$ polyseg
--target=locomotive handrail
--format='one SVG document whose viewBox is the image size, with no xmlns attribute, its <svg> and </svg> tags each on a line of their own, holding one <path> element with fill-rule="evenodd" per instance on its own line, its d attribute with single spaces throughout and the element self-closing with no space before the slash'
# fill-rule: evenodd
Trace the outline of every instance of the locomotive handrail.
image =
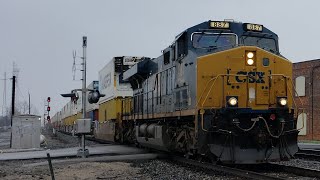
<svg viewBox="0 0 320 180">
<path fill-rule="evenodd" d="M 281 76 L 286 79 L 286 90 L 288 90 L 292 97 L 293 101 L 295 107 L 297 107 L 297 105 L 294 99 L 293 93 L 290 91 L 290 88 L 288 88 L 287 83 L 288 78 L 290 80 L 292 79 L 288 76 L 286 76 L 282 74 L 272 74 L 268 76 L 272 78 L 272 76 Z M 292 82 L 291 80 L 292 87 L 295 88 Z"/>
<path fill-rule="evenodd" d="M 298 122 L 299 112 L 298 114 L 299 110 L 303 110 L 302 111 L 301 113 L 305 113 L 305 108 L 298 108 L 298 106 L 296 106 L 297 110 L 298 111 L 294 111 L 296 112 L 297 120 Z M 295 95 L 299 95 L 298 94 L 294 85 L 292 79 L 290 79 L 291 81 L 291 83 L 295 93 Z M 296 130 L 300 130 L 299 131 L 304 128 L 305 124 L 304 123 L 304 116 L 302 116 L 302 127 Z M 300 97 L 298 96 L 296 97 L 299 99 L 301 106 L 305 106 L 304 105 Z M 293 100 L 294 99 L 293 95 L 294 96 L 291 92 L 292 96 Z"/>
<path fill-rule="evenodd" d="M 203 106 L 203 105 L 208 97 L 216 81 L 219 77 L 222 77 L 232 75 L 242 77 L 247 77 L 248 79 L 248 75 L 243 75 L 227 74 L 220 74 L 215 77 L 211 78 L 207 83 L 197 103 L 197 107 L 198 106 L 209 84 L 209 83 L 213 81 L 212 85 L 211 85 L 210 89 L 207 94 L 202 104 L 201 105 L 201 110 Z M 208 132 L 212 132 L 214 131 L 210 131 L 204 128 L 204 120 L 203 116 L 204 112 L 202 111 L 200 112 L 201 118 L 201 127 L 203 131 Z M 224 97 L 222 94 L 221 98 L 222 96 L 222 101 L 221 106 L 223 103 L 223 97 Z M 224 83 L 224 78 L 223 81 L 222 83 Z M 248 81 L 245 82 L 248 83 Z M 223 90 L 223 87 L 222 88 Z"/>
<path fill-rule="evenodd" d="M 216 81 L 219 77 L 230 76 L 247 77 L 249 77 L 249 75 L 230 74 L 220 74 L 210 79 L 207 83 L 197 103 L 198 106 L 199 104 L 202 99 L 204 95 L 206 90 L 207 90 L 209 84 L 214 80 L 214 81 L 210 87 L 209 91 L 206 94 L 206 96 L 203 102 L 201 107 L 203 107 L 204 102 L 205 102 L 209 95 Z M 282 74 L 272 74 L 268 76 L 270 77 L 275 76 L 281 76 L 287 79 L 291 80 L 291 78 Z M 285 88 L 288 90 L 292 97 L 292 99 L 294 99 L 293 94 L 290 90 L 291 89 Z M 295 101 L 293 100 L 295 107 L 297 107 L 297 105 Z M 299 100 L 302 105 L 302 102 L 300 98 L 298 97 Z M 294 89 L 294 87 L 292 81 L 291 82 L 291 83 Z M 245 82 L 248 83 L 248 81 Z M 296 91 L 295 92 L 297 95 Z"/>
<path fill-rule="evenodd" d="M 233 76 L 244 77 L 248 77 L 248 75 L 244 75 L 232 74 L 220 74 L 210 79 L 207 83 L 203 91 L 202 90 L 202 94 L 201 94 L 199 99 L 197 103 L 197 107 L 198 106 L 202 98 L 205 93 L 205 91 L 207 88 L 210 82 L 212 82 L 214 79 L 214 81 L 206 95 L 206 96 L 202 104 L 201 105 L 202 108 L 204 103 L 205 102 L 209 95 L 216 81 L 219 77 L 229 76 L 229 75 Z M 248 83 L 248 81 L 245 82 Z"/>
<path fill-rule="evenodd" d="M 206 101 L 208 97 L 218 78 L 221 77 L 223 78 L 223 84 L 224 82 L 224 77 L 227 76 L 228 76 L 247 77 L 248 79 L 249 75 L 229 74 L 218 74 L 218 75 L 210 79 L 207 83 L 197 103 L 197 107 L 198 106 L 204 95 L 205 97 L 201 105 L 202 106 L 197 109 L 202 109 L 204 104 Z M 288 87 L 288 79 L 291 83 L 292 87 L 294 90 L 295 94 L 298 94 L 295 89 L 295 87 L 293 83 L 291 78 L 288 76 L 283 75 L 285 74 L 270 74 L 269 77 L 271 80 L 273 76 L 281 76 L 286 79 L 285 85 L 286 87 L 286 93 L 287 95 L 290 94 L 294 105 L 295 113 L 296 111 L 298 116 L 298 110 L 302 110 L 302 114 L 304 111 L 304 109 L 298 108 L 296 101 L 295 101 L 293 92 Z M 304 115 L 302 118 L 302 127 L 296 130 L 300 130 L 304 128 Z M 204 129 L 203 124 L 203 118 L 201 118 L 201 122 L 202 130 L 207 131 L 209 130 Z M 205 94 L 205 92 L 212 81 L 213 81 L 212 85 L 210 87 L 209 91 Z M 223 104 L 224 94 L 224 92 L 222 92 L 221 101 L 222 101 L 221 105 Z M 302 106 L 303 106 L 303 104 L 300 97 L 298 95 L 298 98 Z M 248 80 L 247 79 L 246 84 L 248 84 Z M 248 87 L 247 89 L 247 95 L 248 93 Z M 269 104 L 270 106 L 270 102 L 269 100 Z M 287 92 L 288 90 L 289 92 L 289 93 Z"/>
<path fill-rule="evenodd" d="M 202 90 L 202 94 L 201 94 L 199 99 L 197 103 L 197 107 L 199 105 L 201 98 L 202 100 L 203 93 L 204 95 L 206 88 L 207 90 L 207 85 L 208 87 L 209 83 L 215 79 L 217 79 L 217 77 L 213 77 L 215 78 L 210 79 L 207 83 L 203 91 Z"/>
<path fill-rule="evenodd" d="M 296 116 L 297 121 L 298 121 L 299 111 L 300 110 L 302 110 L 301 114 L 302 113 L 304 113 L 305 108 L 298 108 L 297 104 L 294 98 L 294 95 L 298 95 L 298 93 L 297 94 L 295 86 L 292 80 L 289 76 L 285 76 L 282 74 L 273 74 L 269 76 L 272 76 L 270 77 L 275 76 L 282 76 L 291 82 L 291 83 L 294 93 L 290 91 L 290 88 L 287 88 L 292 98 L 294 104 Z M 299 130 L 303 129 L 305 125 L 304 124 L 304 116 L 302 116 L 302 127 L 296 130 Z M 303 103 L 300 97 L 298 96 L 297 97 L 300 102 L 301 106 L 303 106 Z M 286 82 L 287 84 L 287 81 Z"/>
</svg>

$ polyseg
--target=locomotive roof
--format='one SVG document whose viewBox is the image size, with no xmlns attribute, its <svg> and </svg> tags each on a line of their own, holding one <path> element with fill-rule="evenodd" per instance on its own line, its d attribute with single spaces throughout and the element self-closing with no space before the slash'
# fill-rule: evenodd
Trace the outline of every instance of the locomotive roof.
<svg viewBox="0 0 320 180">
<path fill-rule="evenodd" d="M 180 37 L 182 34 L 186 32 L 190 34 L 194 32 L 209 31 L 220 33 L 222 32 L 226 32 L 234 33 L 238 35 L 253 35 L 260 36 L 271 35 L 271 37 L 276 39 L 278 38 L 277 34 L 276 34 L 267 28 L 260 24 L 246 23 L 231 21 L 213 21 L 209 20 L 196 25 L 189 28 L 182 32 L 178 35 L 177 34 L 176 39 Z M 222 23 L 227 23 L 228 27 L 229 28 L 224 27 L 222 28 L 212 27 L 211 23 L 215 23 L 213 22 Z M 249 30 L 246 25 L 256 25 L 262 28 L 260 29 L 262 30 Z"/>
</svg>

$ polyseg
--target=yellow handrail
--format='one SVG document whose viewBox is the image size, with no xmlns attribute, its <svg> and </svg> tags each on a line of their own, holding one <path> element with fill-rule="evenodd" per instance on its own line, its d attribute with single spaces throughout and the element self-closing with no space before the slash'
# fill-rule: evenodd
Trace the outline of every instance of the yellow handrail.
<svg viewBox="0 0 320 180">
<path fill-rule="evenodd" d="M 305 113 L 305 108 L 300 108 L 299 109 L 297 105 L 296 107 L 297 111 L 295 111 L 296 113 L 297 118 L 296 116 L 296 118 L 298 123 L 298 119 L 299 113 L 298 114 L 299 110 L 300 109 L 303 111 L 300 113 Z M 297 95 L 299 94 L 296 92 L 296 89 L 293 83 L 292 79 L 289 78 L 289 80 L 290 80 L 296 96 Z M 299 131 L 304 128 L 305 124 L 304 123 L 304 116 L 302 116 L 302 127 L 296 130 L 300 130 Z M 304 105 L 300 97 L 299 96 L 297 96 L 299 101 L 300 101 L 301 106 L 303 107 Z M 294 101 L 294 97 L 293 93 L 289 92 L 292 94 L 292 98 Z"/>
<path fill-rule="evenodd" d="M 206 101 L 210 93 L 216 82 L 219 77 L 231 76 L 244 77 L 249 77 L 248 75 L 230 74 L 218 74 L 218 75 L 210 79 L 207 83 L 204 89 L 201 94 L 199 99 L 197 103 L 197 105 L 198 109 L 202 109 L 204 104 Z M 291 90 L 288 85 L 288 81 L 290 81 L 293 89 L 294 89 L 295 94 L 297 94 L 296 90 L 291 78 L 288 76 L 283 75 L 285 74 L 270 74 L 269 76 L 271 80 L 273 76 L 281 76 L 285 78 L 286 80 L 286 87 L 289 92 L 289 93 L 286 94 L 290 94 L 294 105 L 294 109 L 296 113 L 297 112 L 297 117 L 299 113 L 298 112 L 300 110 L 302 110 L 302 113 L 304 113 L 304 108 L 298 108 L 297 104 L 295 100 L 293 92 Z M 304 128 L 304 115 L 302 118 L 303 124 L 302 122 L 302 127 L 296 130 L 300 130 Z M 204 130 L 203 123 L 203 117 L 201 117 L 201 124 L 202 130 Z M 213 80 L 212 86 L 211 84 L 209 91 L 206 93 L 205 93 L 209 85 Z M 298 95 L 298 99 L 300 102 L 301 106 L 303 106 L 303 104 L 300 97 Z M 201 107 L 198 107 L 198 106 L 200 102 L 203 99 L 204 95 L 205 97 L 201 105 Z M 246 82 L 248 85 L 248 80 Z M 247 89 L 247 94 L 248 92 L 248 87 Z M 223 100 L 223 98 L 225 97 L 222 97 L 222 102 Z M 269 104 L 270 106 L 270 102 L 269 100 Z M 222 95 L 223 96 L 224 96 L 224 94 Z M 298 116 L 297 119 L 298 121 Z"/>
<path fill-rule="evenodd" d="M 212 83 L 213 79 L 214 81 L 211 86 L 209 90 L 206 94 L 206 96 L 202 104 L 201 103 L 201 107 L 203 107 L 203 105 L 208 97 L 216 81 L 219 77 L 230 76 L 246 77 L 248 77 L 248 75 L 244 75 L 232 74 L 220 74 L 210 79 L 207 83 L 197 103 L 197 107 L 198 106 L 207 88 L 211 81 Z M 248 83 L 247 80 L 246 83 Z"/>
</svg>

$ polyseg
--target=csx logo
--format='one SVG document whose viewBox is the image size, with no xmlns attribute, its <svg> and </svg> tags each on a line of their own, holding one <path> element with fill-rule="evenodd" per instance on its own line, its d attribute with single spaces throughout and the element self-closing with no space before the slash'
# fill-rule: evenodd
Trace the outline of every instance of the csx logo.
<svg viewBox="0 0 320 180">
<path fill-rule="evenodd" d="M 247 75 L 247 76 L 247 77 L 246 77 L 242 76 L 235 76 L 236 81 L 239 82 L 246 82 L 248 77 L 248 80 L 249 83 L 265 83 L 264 78 L 265 72 L 250 72 L 240 71 L 235 74 L 242 75 Z"/>
</svg>

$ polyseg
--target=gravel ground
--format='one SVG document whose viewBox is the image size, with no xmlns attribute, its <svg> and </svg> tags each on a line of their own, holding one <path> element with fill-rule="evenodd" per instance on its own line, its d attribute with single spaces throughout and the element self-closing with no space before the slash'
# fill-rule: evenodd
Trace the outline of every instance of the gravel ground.
<svg viewBox="0 0 320 180">
<path fill-rule="evenodd" d="M 78 147 L 79 145 L 79 141 L 77 136 L 73 136 L 61 133 L 56 131 L 56 135 L 53 135 L 52 131 L 42 129 L 41 134 L 43 134 L 46 138 L 46 145 L 43 146 L 43 148 L 48 149 L 57 149 L 61 148 Z M 92 141 L 86 140 L 86 145 L 90 146 L 99 144 L 99 143 Z"/>
<path fill-rule="evenodd" d="M 218 179 L 237 180 L 242 178 L 227 175 L 220 173 L 210 172 L 193 167 L 183 166 L 164 160 L 149 160 L 147 161 L 123 162 L 87 162 L 77 163 L 53 164 L 55 178 L 64 180 L 75 179 L 79 180 L 100 179 L 128 179 L 167 180 L 171 179 L 178 180 L 201 179 L 205 180 Z M 49 180 L 51 178 L 49 169 L 47 165 L 43 166 L 30 167 L 26 166 L 22 167 L 24 165 L 31 163 L 40 162 L 45 160 L 29 160 L 27 161 L 10 161 L 0 162 L 0 179 L 10 180 L 19 179 L 28 179 L 32 180 L 41 179 Z M 310 180 L 315 178 L 296 177 L 296 178 L 282 174 L 280 176 L 290 179 L 297 179 Z M 310 167 L 313 163 L 304 162 Z M 277 176 L 279 173 L 270 173 Z M 293 164 L 298 162 L 289 162 Z"/>
<path fill-rule="evenodd" d="M 278 162 L 280 163 L 278 164 L 284 165 L 298 167 L 304 168 L 317 170 L 320 171 L 320 163 L 319 161 L 315 161 L 302 159 L 293 159 L 289 161 Z"/>
<path fill-rule="evenodd" d="M 240 179 L 235 177 L 231 177 L 223 174 L 215 174 L 211 172 L 206 172 L 199 169 L 183 166 L 164 160 L 152 160 L 150 161 L 118 162 L 87 162 L 77 163 L 53 164 L 55 179 L 60 180 L 72 180 L 109 179 L 145 179 L 149 180 L 154 179 L 223 179 Z M 51 179 L 50 173 L 48 165 L 32 167 L 27 165 L 30 164 L 46 161 L 47 160 L 21 160 L 17 161 L 0 161 L 0 179 L 8 180 L 23 179 L 34 180 L 43 179 L 47 180 Z M 57 132 L 54 136 L 51 131 L 42 130 L 42 134 L 45 135 L 47 144 L 41 148 L 50 149 L 54 149 L 71 147 L 75 147 L 79 146 L 78 139 L 79 138 Z M 86 141 L 88 145 L 97 145 L 98 143 L 91 141 Z M 1 148 L 7 148 L 6 144 Z"/>
<path fill-rule="evenodd" d="M 235 177 L 231 177 L 231 176 L 216 172 L 210 172 L 201 170 L 194 167 L 182 166 L 168 161 L 162 160 L 150 160 L 152 161 L 142 162 L 144 163 L 138 162 L 133 164 L 134 167 L 136 167 L 140 168 L 140 172 L 143 174 L 148 175 L 149 178 L 156 180 L 169 180 L 173 179 L 178 180 L 201 179 L 205 180 L 218 179 L 233 180 L 237 179 L 241 179 L 243 178 Z"/>
<path fill-rule="evenodd" d="M 239 168 L 256 172 L 261 173 L 272 176 L 276 177 L 280 177 L 285 179 L 296 180 L 313 180 L 317 179 L 317 178 L 302 176 L 294 174 L 287 172 L 279 170 L 281 169 L 276 169 L 272 166 L 270 166 L 267 164 L 258 164 L 256 165 L 238 165 L 235 167 Z M 279 163 L 273 163 L 276 164 L 283 164 L 283 162 Z M 300 167 L 302 166 L 298 166 L 296 167 Z"/>
<path fill-rule="evenodd" d="M 5 130 L 1 128 L 0 131 L 0 149 L 8 149 L 10 148 L 10 144 L 11 130 L 7 129 Z"/>
<path fill-rule="evenodd" d="M 79 145 L 79 141 L 77 136 L 72 136 L 68 135 L 58 132 L 56 132 L 56 135 L 53 135 L 52 131 L 46 130 L 47 129 L 42 129 L 41 132 L 46 138 L 46 145 L 41 145 L 41 148 L 48 149 L 57 149 L 61 148 L 78 147 Z M 9 149 L 10 147 L 10 138 L 11 132 L 10 134 L 10 129 L 6 130 L 0 129 L 0 150 Z M 95 145 L 99 144 L 99 143 L 92 141 L 86 140 L 86 145 L 92 146 Z"/>
<path fill-rule="evenodd" d="M 58 180 L 69 180 L 109 179 L 153 179 L 158 180 L 175 179 L 179 180 L 190 179 L 228 179 L 233 180 L 242 178 L 226 175 L 222 173 L 210 172 L 193 167 L 184 166 L 165 160 L 150 160 L 148 161 L 120 162 L 87 162 L 77 163 L 53 164 L 55 178 Z M 50 173 L 48 165 L 32 167 L 25 166 L 25 165 L 45 161 L 47 160 L 25 160 L 23 161 L 0 161 L 0 179 L 12 180 L 17 179 L 28 179 L 32 180 L 41 179 L 51 179 Z M 46 136 L 47 145 L 42 148 L 48 149 L 54 149 L 71 147 L 75 147 L 79 146 L 78 139 L 79 138 L 57 132 L 55 136 L 53 135 L 51 131 L 42 130 L 42 134 Z M 320 171 L 320 162 L 314 161 L 309 161 L 301 159 L 294 159 L 290 161 L 280 163 L 285 165 L 316 169 Z M 5 137 L 4 139 L 8 139 L 8 132 L 0 132 L 0 136 Z M 8 148 L 4 140 L 0 142 L 0 148 Z M 88 145 L 94 146 L 100 144 L 92 141 L 86 141 Z"/>
<path fill-rule="evenodd" d="M 231 177 L 227 175 L 210 173 L 205 172 L 198 169 L 177 165 L 170 162 L 159 160 L 153 160 L 149 161 L 121 162 L 103 163 L 105 162 L 88 162 L 68 164 L 61 164 L 57 165 L 53 164 L 55 179 L 60 180 L 76 180 L 103 179 L 129 179 L 166 180 L 173 179 L 178 180 L 201 179 L 207 180 L 216 179 L 228 179 L 226 180 L 241 179 L 236 177 Z M 42 160 L 32 161 L 14 161 L 0 162 L 1 169 L 0 170 L 0 179 L 8 180 L 21 179 L 31 179 L 29 180 L 43 179 L 47 180 L 51 179 L 50 172 L 48 166 L 26 167 L 21 166 L 30 163 L 39 162 Z"/>
</svg>

